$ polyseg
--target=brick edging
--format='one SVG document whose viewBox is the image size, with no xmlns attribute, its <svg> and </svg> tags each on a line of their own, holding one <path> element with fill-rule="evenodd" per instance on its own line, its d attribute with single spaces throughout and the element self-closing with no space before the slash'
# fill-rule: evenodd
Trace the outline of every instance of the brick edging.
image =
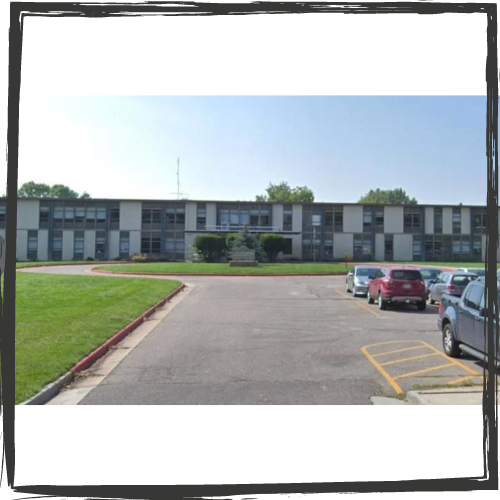
<svg viewBox="0 0 500 500">
<path fill-rule="evenodd" d="M 62 263 L 60 264 L 54 263 L 35 265 L 16 267 L 16 270 L 20 270 L 36 268 L 53 267 L 76 266 L 89 265 L 123 265 L 123 261 L 108 261 L 107 260 L 105 264 L 101 264 L 102 261 L 100 261 L 96 264 L 96 261 L 91 261 L 87 262 L 81 263 L 69 262 Z M 56 262 L 58 261 L 53 261 Z"/>
<path fill-rule="evenodd" d="M 86 369 L 106 353 L 109 349 L 111 347 L 119 342 L 133 331 L 159 308 L 163 306 L 167 302 L 185 288 L 186 284 L 182 284 L 177 288 L 125 327 L 110 338 L 71 368 L 71 372 L 76 373 Z"/>
</svg>

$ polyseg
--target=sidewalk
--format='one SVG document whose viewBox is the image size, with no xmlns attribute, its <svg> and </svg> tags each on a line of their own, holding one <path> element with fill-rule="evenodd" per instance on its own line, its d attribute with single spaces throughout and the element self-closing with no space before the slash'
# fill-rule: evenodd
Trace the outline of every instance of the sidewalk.
<svg viewBox="0 0 500 500">
<path fill-rule="evenodd" d="M 371 400 L 373 405 L 482 405 L 483 401 L 483 391 L 482 387 L 469 387 L 465 388 L 441 389 L 414 391 L 409 391 L 406 396 L 406 401 L 402 401 L 394 398 L 386 397 L 372 397 Z"/>
</svg>

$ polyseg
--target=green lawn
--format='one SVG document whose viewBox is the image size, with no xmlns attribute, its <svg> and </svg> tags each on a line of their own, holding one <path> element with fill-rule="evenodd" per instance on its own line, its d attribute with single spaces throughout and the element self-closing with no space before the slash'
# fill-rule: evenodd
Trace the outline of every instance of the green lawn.
<svg viewBox="0 0 500 500">
<path fill-rule="evenodd" d="M 230 275 L 259 274 L 275 275 L 286 274 L 313 274 L 344 273 L 350 267 L 350 263 L 347 267 L 344 263 L 285 263 L 261 264 L 257 267 L 231 267 L 227 264 L 211 263 L 190 263 L 177 262 L 175 263 L 142 263 L 107 265 L 99 265 L 98 269 L 109 271 L 172 274 L 183 274 L 187 275 L 192 274 L 225 274 Z M 393 263 L 391 264 L 448 267 L 484 267 L 484 263 L 442 263 L 428 262 L 424 263 L 408 262 L 406 263 Z M 381 263 L 366 263 L 366 265 L 381 265 Z"/>
<path fill-rule="evenodd" d="M 123 279 L 95 276 L 64 276 L 18 273 L 16 279 L 15 383 L 16 387 L 15 404 L 24 401 L 35 394 L 47 384 L 61 376 L 85 356 L 180 285 L 179 281 L 142 279 Z"/>
<path fill-rule="evenodd" d="M 174 263 L 150 263 L 107 265 L 98 267 L 98 269 L 110 271 L 151 273 L 178 274 L 226 274 L 230 275 L 234 274 L 238 275 L 247 274 L 266 274 L 270 275 L 291 274 L 314 274 L 346 272 L 346 267 L 344 263 L 289 263 L 261 264 L 257 267 L 231 267 L 226 263 L 201 263 L 178 262 Z"/>
</svg>

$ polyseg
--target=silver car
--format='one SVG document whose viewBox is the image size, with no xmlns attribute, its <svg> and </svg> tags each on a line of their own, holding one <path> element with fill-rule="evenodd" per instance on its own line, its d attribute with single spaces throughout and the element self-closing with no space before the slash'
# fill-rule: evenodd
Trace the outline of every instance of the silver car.
<svg viewBox="0 0 500 500">
<path fill-rule="evenodd" d="M 379 267 L 359 266 L 355 266 L 350 269 L 346 277 L 345 288 L 348 293 L 352 292 L 354 296 L 358 294 L 366 295 L 368 290 L 368 284 L 372 276 L 378 271 Z"/>
<path fill-rule="evenodd" d="M 480 277 L 484 277 L 485 275 L 485 268 L 458 268 L 453 271 L 458 272 L 466 272 L 473 273 Z"/>
<path fill-rule="evenodd" d="M 466 272 L 455 271 L 453 272 L 442 272 L 431 285 L 429 291 L 429 303 L 433 304 L 440 301 L 442 297 L 445 293 L 457 296 L 461 296 L 466 286 L 472 281 L 478 278 L 477 274 Z"/>
</svg>

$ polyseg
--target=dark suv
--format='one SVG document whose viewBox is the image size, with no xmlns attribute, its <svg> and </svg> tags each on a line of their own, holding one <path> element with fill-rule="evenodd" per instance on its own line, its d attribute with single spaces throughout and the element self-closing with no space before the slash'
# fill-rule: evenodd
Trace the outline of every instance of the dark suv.
<svg viewBox="0 0 500 500">
<path fill-rule="evenodd" d="M 373 304 L 377 299 L 379 308 L 383 310 L 392 304 L 415 304 L 422 312 L 426 307 L 426 287 L 420 271 L 418 269 L 401 267 L 395 267 L 391 268 L 380 268 L 375 274 L 369 284 L 367 299 L 368 303 Z"/>
</svg>

